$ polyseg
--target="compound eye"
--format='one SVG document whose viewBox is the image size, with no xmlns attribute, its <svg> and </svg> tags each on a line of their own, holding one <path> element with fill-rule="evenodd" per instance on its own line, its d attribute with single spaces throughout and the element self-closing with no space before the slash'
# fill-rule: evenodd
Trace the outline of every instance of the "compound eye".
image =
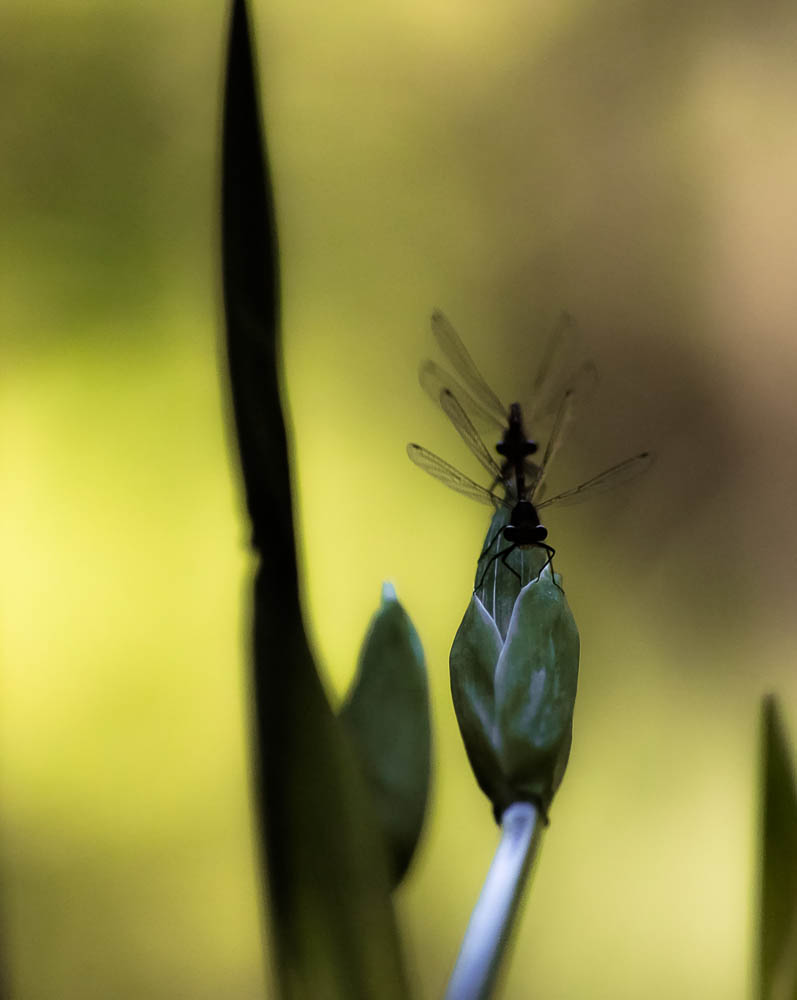
<svg viewBox="0 0 797 1000">
<path fill-rule="evenodd" d="M 540 524 L 536 529 L 537 541 L 544 541 L 547 537 L 548 533 L 546 528 Z"/>
</svg>

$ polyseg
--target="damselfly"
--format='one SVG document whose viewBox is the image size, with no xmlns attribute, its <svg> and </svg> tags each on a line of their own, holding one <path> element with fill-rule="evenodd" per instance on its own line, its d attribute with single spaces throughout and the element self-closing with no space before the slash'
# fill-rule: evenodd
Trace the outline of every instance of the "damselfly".
<svg viewBox="0 0 797 1000">
<path fill-rule="evenodd" d="M 620 462 L 575 487 L 543 499 L 545 476 L 576 410 L 598 380 L 593 364 L 586 363 L 562 380 L 554 372 L 561 367 L 562 343 L 570 324 L 565 316 L 555 331 L 534 384 L 535 399 L 531 419 L 541 422 L 553 412 L 553 423 L 539 464 L 530 457 L 538 452 L 538 443 L 527 436 L 520 404 L 515 402 L 507 409 L 485 381 L 453 327 L 440 311 L 432 315 L 432 330 L 440 346 L 467 389 L 432 361 L 423 362 L 420 371 L 421 384 L 439 403 L 471 451 L 493 478 L 489 487 L 483 487 L 438 456 L 414 442 L 406 446 L 410 460 L 450 488 L 474 500 L 511 512 L 500 533 L 508 544 L 489 559 L 476 589 L 480 586 L 490 567 L 498 558 L 516 577 L 520 575 L 505 561 L 514 549 L 540 548 L 547 556 L 539 571 L 551 564 L 556 550 L 547 543 L 547 530 L 540 521 L 539 511 L 553 506 L 580 503 L 635 477 L 650 466 L 654 455 L 646 451 Z M 502 461 L 495 461 L 473 422 L 489 423 L 503 434 L 495 449 Z M 485 548 L 485 554 L 493 543 L 492 539 Z M 553 375 L 555 384 L 549 387 Z"/>
</svg>

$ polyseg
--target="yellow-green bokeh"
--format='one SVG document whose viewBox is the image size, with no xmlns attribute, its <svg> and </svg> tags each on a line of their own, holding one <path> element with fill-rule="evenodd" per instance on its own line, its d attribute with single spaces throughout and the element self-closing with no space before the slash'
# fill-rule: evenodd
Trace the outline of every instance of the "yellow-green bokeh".
<svg viewBox="0 0 797 1000">
<path fill-rule="evenodd" d="M 444 307 L 502 398 L 525 399 L 543 338 L 562 307 L 574 313 L 602 376 L 600 390 L 559 469 L 563 487 L 647 446 L 659 453 L 655 469 L 624 492 L 551 517 L 548 525 L 583 641 L 573 758 L 553 812 L 505 986 L 505 997 L 743 999 L 752 987 L 757 699 L 776 688 L 795 731 L 797 627 L 794 621 L 797 327 L 797 130 L 795 126 L 797 17 L 787 4 L 626 2 L 255 4 L 283 257 L 285 379 L 295 446 L 297 499 L 308 625 L 333 696 L 344 690 L 383 578 L 392 578 L 427 648 L 437 741 L 434 798 L 422 851 L 398 902 L 419 997 L 439 996 L 497 839 L 489 808 L 468 771 L 448 696 L 447 651 L 466 604 L 488 513 L 436 484 L 408 463 L 403 444 L 415 439 L 476 474 L 458 439 L 417 387 L 416 363 L 433 349 L 427 314 Z M 4 958 L 15 998 L 262 997 L 268 990 L 247 779 L 246 630 L 249 560 L 219 359 L 217 142 L 225 9 L 219 2 L 4 2 L 0 11 L 0 210 L 2 518 L 2 833 Z"/>
</svg>

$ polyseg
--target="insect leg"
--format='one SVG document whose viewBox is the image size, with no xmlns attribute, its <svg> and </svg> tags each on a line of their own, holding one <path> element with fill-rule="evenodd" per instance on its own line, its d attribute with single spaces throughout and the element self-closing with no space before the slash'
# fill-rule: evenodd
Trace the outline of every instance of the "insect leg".
<svg viewBox="0 0 797 1000">
<path fill-rule="evenodd" d="M 506 548 L 497 552 L 489 559 L 481 576 L 473 591 L 481 589 L 488 572 L 493 563 L 500 558 L 502 561 L 513 574 L 519 577 L 515 570 L 505 562 L 505 557 L 518 546 L 514 543 Z"/>
<path fill-rule="evenodd" d="M 501 559 L 502 564 L 520 580 L 522 585 L 522 576 L 510 566 L 506 560 L 511 551 L 517 547 L 515 543 L 503 551 Z"/>
<path fill-rule="evenodd" d="M 489 551 L 499 536 L 504 531 L 504 526 L 500 526 L 488 541 L 487 541 L 483 550 L 480 554 L 478 561 L 480 561 Z"/>
<path fill-rule="evenodd" d="M 538 573 L 536 579 L 539 579 L 542 573 L 547 566 L 550 566 L 552 579 L 554 580 L 554 584 L 563 592 L 563 590 L 560 585 L 556 582 L 555 573 L 553 565 L 553 560 L 555 553 L 555 549 L 549 545 L 541 542 L 536 544 L 545 551 L 547 556 L 546 560 L 543 564 Z"/>
</svg>

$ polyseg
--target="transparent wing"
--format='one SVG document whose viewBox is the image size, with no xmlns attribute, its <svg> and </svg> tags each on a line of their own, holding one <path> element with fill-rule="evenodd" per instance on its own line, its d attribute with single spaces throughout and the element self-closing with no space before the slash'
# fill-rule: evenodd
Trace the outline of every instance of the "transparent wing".
<svg viewBox="0 0 797 1000">
<path fill-rule="evenodd" d="M 552 372 L 560 371 L 564 363 L 563 359 L 570 354 L 569 346 L 572 341 L 575 324 L 571 315 L 563 311 L 549 337 L 544 351 L 533 386 L 533 393 L 535 399 L 544 394 L 546 386 L 550 387 L 552 380 Z"/>
<path fill-rule="evenodd" d="M 507 410 L 483 378 L 454 328 L 441 311 L 435 310 L 431 317 L 432 331 L 444 353 L 477 401 L 497 420 L 503 425 L 505 423 Z"/>
<path fill-rule="evenodd" d="M 585 362 L 572 374 L 569 386 L 560 398 L 542 462 L 538 466 L 536 476 L 530 480 L 531 484 L 530 491 L 532 495 L 541 496 L 544 486 L 544 478 L 549 469 L 552 460 L 563 444 L 585 402 L 595 390 L 598 380 L 596 368 L 592 362 Z"/>
<path fill-rule="evenodd" d="M 496 494 L 480 485 L 460 472 L 454 467 L 436 455 L 416 444 L 412 443 L 407 445 L 407 454 L 413 462 L 426 472 L 436 478 L 450 488 L 478 502 L 493 506 L 507 506 L 506 501 Z"/>
<path fill-rule="evenodd" d="M 474 455 L 495 481 L 499 481 L 503 479 L 502 469 L 494 459 L 454 394 L 449 389 L 442 389 L 440 396 L 440 404 L 455 428 Z"/>
<path fill-rule="evenodd" d="M 596 389 L 599 381 L 596 365 L 591 361 L 585 361 L 574 370 L 569 371 L 554 382 L 549 381 L 535 393 L 531 410 L 531 423 L 534 428 L 544 425 L 551 415 L 557 413 L 564 395 L 569 394 L 571 398 L 569 422 L 581 411 Z"/>
<path fill-rule="evenodd" d="M 562 312 L 549 338 L 539 365 L 532 392 L 532 405 L 529 411 L 532 427 L 536 430 L 557 413 L 563 396 L 568 392 L 572 393 L 571 412 L 575 413 L 592 394 L 598 383 L 597 370 L 590 360 L 574 369 L 570 361 L 580 353 L 578 328 L 570 313 Z"/>
<path fill-rule="evenodd" d="M 567 392 L 561 400 L 554 424 L 548 439 L 545 451 L 541 462 L 537 467 L 535 477 L 530 480 L 529 492 L 532 498 L 541 486 L 551 460 L 559 449 L 562 443 L 564 431 L 570 423 L 572 418 L 572 411 L 573 397 L 571 392 Z"/>
<path fill-rule="evenodd" d="M 507 418 L 505 413 L 498 417 L 479 403 L 447 372 L 431 360 L 425 360 L 419 368 L 419 380 L 423 388 L 436 404 L 441 404 L 441 394 L 445 391 L 449 391 L 456 397 L 462 408 L 468 415 L 472 423 L 502 433 L 506 426 Z"/>
<path fill-rule="evenodd" d="M 539 510 L 555 505 L 566 506 L 583 502 L 598 494 L 614 488 L 642 474 L 653 464 L 655 457 L 652 452 L 643 452 L 612 467 L 576 487 L 558 494 L 535 505 Z"/>
</svg>

